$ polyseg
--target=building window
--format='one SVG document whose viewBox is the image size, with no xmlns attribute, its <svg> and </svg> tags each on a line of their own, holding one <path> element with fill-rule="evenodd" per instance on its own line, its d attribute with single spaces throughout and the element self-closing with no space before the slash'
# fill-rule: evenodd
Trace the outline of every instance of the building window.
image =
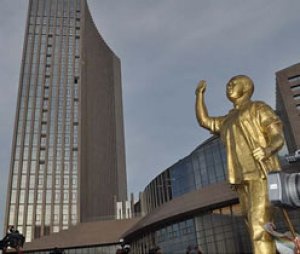
<svg viewBox="0 0 300 254">
<path fill-rule="evenodd" d="M 72 185 L 75 186 L 77 185 L 77 180 L 78 179 L 74 178 L 72 180 Z M 75 196 L 75 198 L 76 198 L 76 197 Z"/>
<path fill-rule="evenodd" d="M 27 176 L 26 174 L 22 174 L 21 183 L 21 188 L 25 189 L 26 186 Z"/>
<path fill-rule="evenodd" d="M 26 231 L 26 242 L 27 242 L 31 241 L 32 227 L 31 226 L 27 226 Z"/>
<path fill-rule="evenodd" d="M 25 190 L 21 190 L 20 193 L 19 199 L 19 203 L 23 204 L 25 201 Z"/>
<path fill-rule="evenodd" d="M 41 137 L 41 149 L 43 145 L 44 148 L 46 144 L 46 137 Z"/>
<path fill-rule="evenodd" d="M 14 225 L 15 211 L 15 205 L 11 205 L 10 207 L 9 220 L 9 225 Z"/>
<path fill-rule="evenodd" d="M 28 201 L 29 204 L 32 204 L 34 201 L 34 190 L 29 190 Z"/>
<path fill-rule="evenodd" d="M 69 174 L 68 176 L 69 171 L 69 169 L 67 172 L 63 172 L 65 173 L 64 180 L 64 185 L 67 187 L 69 184 Z"/>
<path fill-rule="evenodd" d="M 37 202 L 40 203 L 42 202 L 42 199 L 43 193 L 40 189 L 37 194 Z"/>
<path fill-rule="evenodd" d="M 46 205 L 45 210 L 45 223 L 46 225 L 50 225 L 51 217 L 51 207 L 50 205 Z"/>
<path fill-rule="evenodd" d="M 69 197 L 69 192 L 68 191 L 64 191 L 64 194 L 63 199 L 64 203 L 68 203 Z"/>
<path fill-rule="evenodd" d="M 55 203 L 60 203 L 60 191 L 55 191 Z"/>
<path fill-rule="evenodd" d="M 11 203 L 16 203 L 16 192 L 14 189 L 11 193 Z"/>
<path fill-rule="evenodd" d="M 298 85 L 291 86 L 291 89 L 293 92 L 300 91 L 300 84 Z"/>
<path fill-rule="evenodd" d="M 59 185 L 60 187 L 61 179 L 58 175 L 55 180 L 55 184 L 58 188 Z"/>
<path fill-rule="evenodd" d="M 296 76 L 289 77 L 288 80 L 290 82 L 300 81 L 300 75 L 294 75 Z"/>
<path fill-rule="evenodd" d="M 77 201 L 77 192 L 73 192 L 72 195 L 72 201 L 73 203 Z"/>
<path fill-rule="evenodd" d="M 18 174 L 16 173 L 18 173 L 19 161 L 15 161 L 14 164 L 14 170 L 13 168 L 14 173 Z"/>
<path fill-rule="evenodd" d="M 35 184 L 35 176 L 33 175 L 30 176 L 30 181 L 29 186 L 30 188 L 34 188 Z M 30 196 L 29 197 L 30 199 Z"/>
<path fill-rule="evenodd" d="M 55 232 L 59 232 L 59 226 L 53 226 L 53 230 L 54 234 Z"/>
<path fill-rule="evenodd" d="M 14 174 L 12 180 L 12 188 L 17 188 L 17 184 L 18 176 Z"/>
<path fill-rule="evenodd" d="M 19 205 L 18 219 L 18 223 L 19 225 L 23 225 L 24 213 L 24 205 Z"/>
<path fill-rule="evenodd" d="M 52 193 L 52 191 L 51 190 L 47 190 L 46 193 L 46 203 L 49 204 L 51 203 Z"/>
<path fill-rule="evenodd" d="M 300 98 L 300 94 L 295 95 L 293 96 L 295 100 L 299 100 Z"/>
<path fill-rule="evenodd" d="M 33 205 L 29 205 L 28 207 L 27 214 L 27 225 L 31 225 L 33 221 L 32 217 L 33 213 Z"/>
</svg>

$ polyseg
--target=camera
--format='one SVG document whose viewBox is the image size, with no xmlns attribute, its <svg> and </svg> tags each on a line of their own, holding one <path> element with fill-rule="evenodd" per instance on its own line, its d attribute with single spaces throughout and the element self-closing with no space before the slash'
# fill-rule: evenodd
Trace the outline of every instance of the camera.
<svg viewBox="0 0 300 254">
<path fill-rule="evenodd" d="M 282 207 L 299 208 L 300 206 L 300 173 L 288 173 L 277 171 L 275 172 L 270 172 L 267 177 L 268 183 L 269 200 L 273 205 Z"/>
</svg>

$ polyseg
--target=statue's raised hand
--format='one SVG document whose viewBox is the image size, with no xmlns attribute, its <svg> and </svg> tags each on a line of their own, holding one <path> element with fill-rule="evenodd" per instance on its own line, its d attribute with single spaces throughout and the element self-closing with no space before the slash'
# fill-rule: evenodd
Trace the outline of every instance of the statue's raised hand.
<svg viewBox="0 0 300 254">
<path fill-rule="evenodd" d="M 195 95 L 202 94 L 205 92 L 206 88 L 207 85 L 205 80 L 201 80 L 198 84 L 198 85 L 195 92 L 197 94 Z"/>
</svg>

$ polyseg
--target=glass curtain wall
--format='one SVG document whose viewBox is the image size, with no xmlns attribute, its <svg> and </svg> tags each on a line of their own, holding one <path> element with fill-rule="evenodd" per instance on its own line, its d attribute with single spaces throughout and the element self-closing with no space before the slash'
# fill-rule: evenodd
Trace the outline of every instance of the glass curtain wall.
<svg viewBox="0 0 300 254">
<path fill-rule="evenodd" d="M 219 138 L 215 137 L 212 137 L 195 149 L 192 153 L 173 165 L 158 176 L 146 187 L 143 194 L 145 205 L 145 211 L 148 213 L 157 207 L 174 198 L 197 189 L 200 189 L 211 184 L 227 180 L 226 179 L 226 158 L 225 149 Z"/>
</svg>

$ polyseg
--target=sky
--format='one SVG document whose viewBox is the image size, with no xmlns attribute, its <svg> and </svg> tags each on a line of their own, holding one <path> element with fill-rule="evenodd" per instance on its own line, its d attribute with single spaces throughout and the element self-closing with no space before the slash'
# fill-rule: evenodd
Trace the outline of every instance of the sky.
<svg viewBox="0 0 300 254">
<path fill-rule="evenodd" d="M 275 72 L 300 62 L 300 0 L 253 0 L 249 1 L 233 0 L 166 0 L 154 1 L 128 0 L 124 1 L 110 0 L 88 0 L 89 7 L 98 30 L 111 49 L 120 57 L 122 66 L 122 79 L 128 189 L 129 193 L 133 192 L 137 198 L 138 192 L 143 190 L 147 184 L 161 172 L 192 152 L 200 144 L 210 136 L 209 132 L 199 127 L 195 117 L 195 90 L 199 81 L 203 79 L 207 81 L 206 101 L 210 115 L 216 116 L 225 114 L 232 106 L 225 97 L 225 85 L 231 77 L 240 74 L 246 74 L 254 80 L 255 86 L 254 100 L 265 100 L 271 107 L 275 107 Z M 0 79 L 0 233 L 3 224 L 13 130 L 20 68 L 28 2 L 27 0 L 0 0 Z"/>
</svg>

